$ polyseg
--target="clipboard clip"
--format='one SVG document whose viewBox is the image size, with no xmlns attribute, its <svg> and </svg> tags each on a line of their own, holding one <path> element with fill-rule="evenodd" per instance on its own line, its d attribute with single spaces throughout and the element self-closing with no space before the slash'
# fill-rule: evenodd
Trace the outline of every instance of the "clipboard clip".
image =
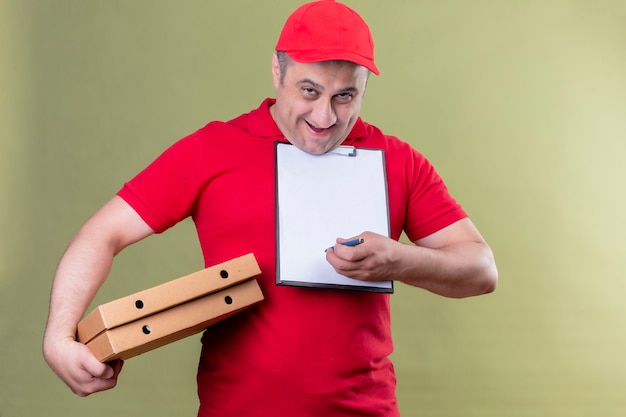
<svg viewBox="0 0 626 417">
<path fill-rule="evenodd" d="M 329 152 L 330 153 L 346 156 L 351 157 L 356 157 L 357 151 L 355 147 L 353 146 L 340 146 Z"/>
</svg>

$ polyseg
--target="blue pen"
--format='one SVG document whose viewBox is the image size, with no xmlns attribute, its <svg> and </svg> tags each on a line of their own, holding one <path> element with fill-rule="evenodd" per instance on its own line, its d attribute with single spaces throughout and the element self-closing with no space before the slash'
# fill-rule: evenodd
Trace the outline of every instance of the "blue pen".
<svg viewBox="0 0 626 417">
<path fill-rule="evenodd" d="M 364 239 L 362 238 L 356 238 L 342 243 L 342 245 L 347 246 L 353 247 L 358 245 L 364 243 Z M 334 245 L 332 248 L 334 249 Z M 326 248 L 325 253 L 327 250 Z"/>
<path fill-rule="evenodd" d="M 355 238 L 357 239 L 350 240 L 342 243 L 342 245 L 347 246 L 352 246 L 350 247 L 356 246 L 363 243 L 365 239 L 361 238 Z"/>
</svg>

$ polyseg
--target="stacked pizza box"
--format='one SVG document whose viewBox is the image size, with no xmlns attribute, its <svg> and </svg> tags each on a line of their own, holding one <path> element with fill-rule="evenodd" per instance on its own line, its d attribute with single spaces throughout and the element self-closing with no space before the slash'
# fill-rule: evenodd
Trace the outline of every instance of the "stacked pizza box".
<svg viewBox="0 0 626 417">
<path fill-rule="evenodd" d="M 200 332 L 208 327 L 258 303 L 263 300 L 263 295 L 257 281 L 253 277 L 261 273 L 260 269 L 253 254 L 248 254 L 191 274 L 101 305 L 96 308 L 78 323 L 77 332 L 77 339 L 88 347 L 102 363 L 117 359 L 127 359 Z"/>
</svg>

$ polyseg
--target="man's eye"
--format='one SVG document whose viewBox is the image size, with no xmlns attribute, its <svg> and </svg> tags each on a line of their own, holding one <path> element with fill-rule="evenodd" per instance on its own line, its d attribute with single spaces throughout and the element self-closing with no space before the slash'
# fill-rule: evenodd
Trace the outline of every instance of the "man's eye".
<svg viewBox="0 0 626 417">
<path fill-rule="evenodd" d="M 303 87 L 302 90 L 305 95 L 315 95 L 316 93 L 316 91 L 312 88 L 307 87 Z"/>
<path fill-rule="evenodd" d="M 354 96 L 350 93 L 342 93 L 335 96 L 338 101 L 342 103 L 347 103 L 352 101 L 353 97 Z"/>
</svg>

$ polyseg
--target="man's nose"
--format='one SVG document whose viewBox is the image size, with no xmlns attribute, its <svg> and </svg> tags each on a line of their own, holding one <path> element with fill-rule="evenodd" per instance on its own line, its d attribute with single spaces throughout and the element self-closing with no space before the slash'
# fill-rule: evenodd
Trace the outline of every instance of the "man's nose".
<svg viewBox="0 0 626 417">
<path fill-rule="evenodd" d="M 336 122 L 337 118 L 335 113 L 331 102 L 323 100 L 317 100 L 314 105 L 313 111 L 311 112 L 311 116 L 310 121 L 314 124 L 316 128 L 328 128 L 332 126 Z"/>
</svg>

